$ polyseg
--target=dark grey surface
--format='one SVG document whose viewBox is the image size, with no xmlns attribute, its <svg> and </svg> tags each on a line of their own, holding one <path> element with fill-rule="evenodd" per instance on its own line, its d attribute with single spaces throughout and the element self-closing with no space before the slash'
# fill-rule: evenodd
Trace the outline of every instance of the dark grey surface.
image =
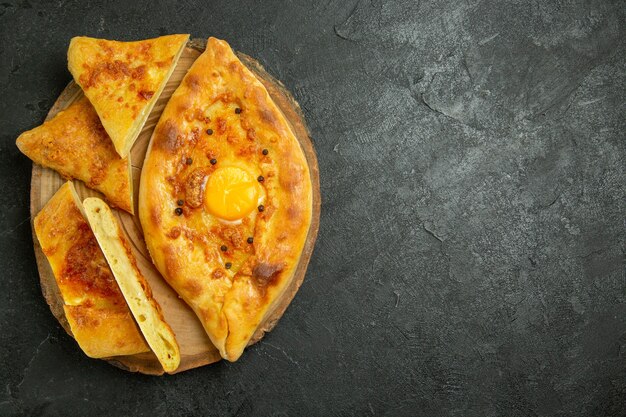
<svg viewBox="0 0 626 417">
<path fill-rule="evenodd" d="M 580 416 L 626 415 L 626 274 L 625 2 L 621 1 L 309 1 L 243 3 L 235 1 L 119 2 L 44 2 L 27 0 L 0 4 L 0 205 L 0 414 L 69 416 L 176 415 L 322 416 L 337 415 L 442 416 Z M 68 39 L 78 34 L 130 40 L 177 32 L 225 38 L 235 48 L 257 58 L 297 96 L 307 118 L 319 157 L 323 202 L 320 236 L 304 285 L 276 329 L 234 364 L 223 363 L 163 378 L 129 374 L 84 356 L 56 322 L 40 294 L 28 216 L 31 163 L 13 146 L 18 133 L 38 125 L 70 77 L 64 65 Z"/>
</svg>

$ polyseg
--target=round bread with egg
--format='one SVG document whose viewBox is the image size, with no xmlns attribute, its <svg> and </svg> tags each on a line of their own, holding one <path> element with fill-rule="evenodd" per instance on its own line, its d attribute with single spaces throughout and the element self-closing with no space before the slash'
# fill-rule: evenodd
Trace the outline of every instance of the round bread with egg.
<svg viewBox="0 0 626 417">
<path fill-rule="evenodd" d="M 312 190 L 310 174 L 304 154 L 288 123 L 262 84 L 238 59 L 226 42 L 210 37 L 205 51 L 194 63 L 166 106 L 155 129 L 142 171 L 139 198 L 139 214 L 147 246 L 155 264 L 166 280 L 193 309 L 222 357 L 231 361 L 237 360 L 258 327 L 277 304 L 293 279 L 310 228 L 312 212 Z"/>
</svg>

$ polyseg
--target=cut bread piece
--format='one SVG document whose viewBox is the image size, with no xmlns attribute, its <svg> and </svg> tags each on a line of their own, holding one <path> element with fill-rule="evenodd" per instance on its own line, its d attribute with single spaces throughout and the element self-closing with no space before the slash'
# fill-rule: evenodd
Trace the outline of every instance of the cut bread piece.
<svg viewBox="0 0 626 417">
<path fill-rule="evenodd" d="M 29 158 L 38 164 L 56 171 L 66 179 L 79 179 L 89 187 L 103 193 L 109 203 L 132 214 L 133 210 L 130 158 L 122 158 L 118 155 L 95 110 L 87 98 L 82 97 L 50 120 L 35 128 L 21 134 L 16 141 L 17 147 Z"/>
<path fill-rule="evenodd" d="M 150 287 L 138 268 L 130 246 L 111 210 L 104 201 L 97 198 L 86 198 L 83 203 L 87 219 L 110 266 L 114 276 L 146 340 L 166 372 L 171 373 L 178 368 L 180 361 L 179 347 L 174 334 L 169 325 L 165 322 L 159 305 L 152 295 Z"/>
<path fill-rule="evenodd" d="M 93 358 L 103 358 L 122 355 L 132 355 L 150 350 L 137 326 L 94 235 L 82 213 L 82 206 L 71 182 L 66 182 L 54 195 L 34 219 L 33 226 L 39 242 L 53 272 L 63 303 L 63 307 L 72 335 L 86 355 Z"/>
<path fill-rule="evenodd" d="M 175 66 L 189 38 L 189 34 L 177 34 L 146 40 L 130 42 L 123 42 L 85 37 L 75 37 L 71 40 L 68 52 L 68 67 L 73 76 L 95 108 L 119 155 L 126 157 L 139 134 L 149 114 L 161 93 Z"/>
</svg>

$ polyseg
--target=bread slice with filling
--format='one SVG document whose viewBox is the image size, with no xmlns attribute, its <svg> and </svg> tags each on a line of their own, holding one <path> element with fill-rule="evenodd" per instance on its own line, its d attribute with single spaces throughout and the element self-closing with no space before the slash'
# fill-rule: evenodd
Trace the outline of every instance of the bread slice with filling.
<svg viewBox="0 0 626 417">
<path fill-rule="evenodd" d="M 82 212 L 82 206 L 72 183 L 67 181 L 54 195 L 34 219 L 33 226 L 38 240 L 51 268 L 63 302 L 63 309 L 73 337 L 87 356 L 94 358 L 104 358 L 148 352 L 149 348 L 137 325 L 101 250 Z"/>
<path fill-rule="evenodd" d="M 101 192 L 110 204 L 133 214 L 133 198 L 130 157 L 122 158 L 117 153 L 109 136 L 103 127 L 95 110 L 87 98 L 83 96 L 52 118 L 35 128 L 21 134 L 16 141 L 17 148 L 34 162 L 42 166 L 53 169 L 66 179 L 78 179 L 84 182 L 86 186 Z"/>
<path fill-rule="evenodd" d="M 130 42 L 124 42 L 86 37 L 75 37 L 71 40 L 68 50 L 68 67 L 72 75 L 96 110 L 105 129 L 111 138 L 116 150 L 121 157 L 126 157 L 138 136 L 172 72 L 189 38 L 188 33 L 164 36 L 152 39 Z"/>
<path fill-rule="evenodd" d="M 147 342 L 166 372 L 171 373 L 178 368 L 180 361 L 179 347 L 172 329 L 165 321 L 159 305 L 153 296 L 149 285 L 139 269 L 129 244 L 113 213 L 106 203 L 98 198 L 88 198 L 82 203 L 88 220 L 100 247 L 106 258 L 122 293 Z"/>
</svg>

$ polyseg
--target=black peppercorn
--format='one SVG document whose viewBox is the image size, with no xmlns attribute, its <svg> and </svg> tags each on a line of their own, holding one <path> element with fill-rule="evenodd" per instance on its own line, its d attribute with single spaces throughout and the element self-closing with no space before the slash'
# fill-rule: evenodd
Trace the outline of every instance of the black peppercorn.
<svg viewBox="0 0 626 417">
<path fill-rule="evenodd" d="M 264 205 L 260 205 L 259 204 L 258 209 L 259 212 L 263 212 L 265 208 Z"/>
<path fill-rule="evenodd" d="M 212 135 L 213 134 L 213 130 L 211 129 L 207 129 L 206 132 L 208 135 Z"/>
<path fill-rule="evenodd" d="M 248 236 L 247 241 L 248 244 L 252 244 L 254 240 L 253 237 L 249 237 Z"/>
<path fill-rule="evenodd" d="M 180 198 L 177 202 L 178 207 L 179 206 L 183 206 L 184 205 L 184 201 L 181 199 Z"/>
<path fill-rule="evenodd" d="M 226 252 L 228 250 L 227 246 L 223 245 L 222 245 L 220 249 L 222 250 L 220 251 Z"/>
<path fill-rule="evenodd" d="M 189 156 L 186 160 L 186 164 L 189 165 L 191 165 L 193 163 L 193 159 L 190 157 Z"/>
<path fill-rule="evenodd" d="M 262 182 L 264 181 L 264 177 L 262 176 L 260 176 L 257 178 L 258 182 Z"/>
<path fill-rule="evenodd" d="M 269 152 L 268 149 L 263 149 L 262 152 L 263 155 L 268 155 Z"/>
<path fill-rule="evenodd" d="M 240 114 L 242 112 L 241 108 L 236 108 L 235 111 L 236 114 Z"/>
<path fill-rule="evenodd" d="M 214 165 L 217 163 L 217 159 L 214 158 L 210 160 L 210 162 L 213 166 Z"/>
<path fill-rule="evenodd" d="M 175 214 L 178 216 L 182 215 L 183 211 L 183 209 L 179 207 L 175 209 Z"/>
<path fill-rule="evenodd" d="M 232 267 L 232 263 L 231 262 L 227 262 L 226 264 L 225 262 L 225 267 L 226 269 L 230 269 Z"/>
</svg>

